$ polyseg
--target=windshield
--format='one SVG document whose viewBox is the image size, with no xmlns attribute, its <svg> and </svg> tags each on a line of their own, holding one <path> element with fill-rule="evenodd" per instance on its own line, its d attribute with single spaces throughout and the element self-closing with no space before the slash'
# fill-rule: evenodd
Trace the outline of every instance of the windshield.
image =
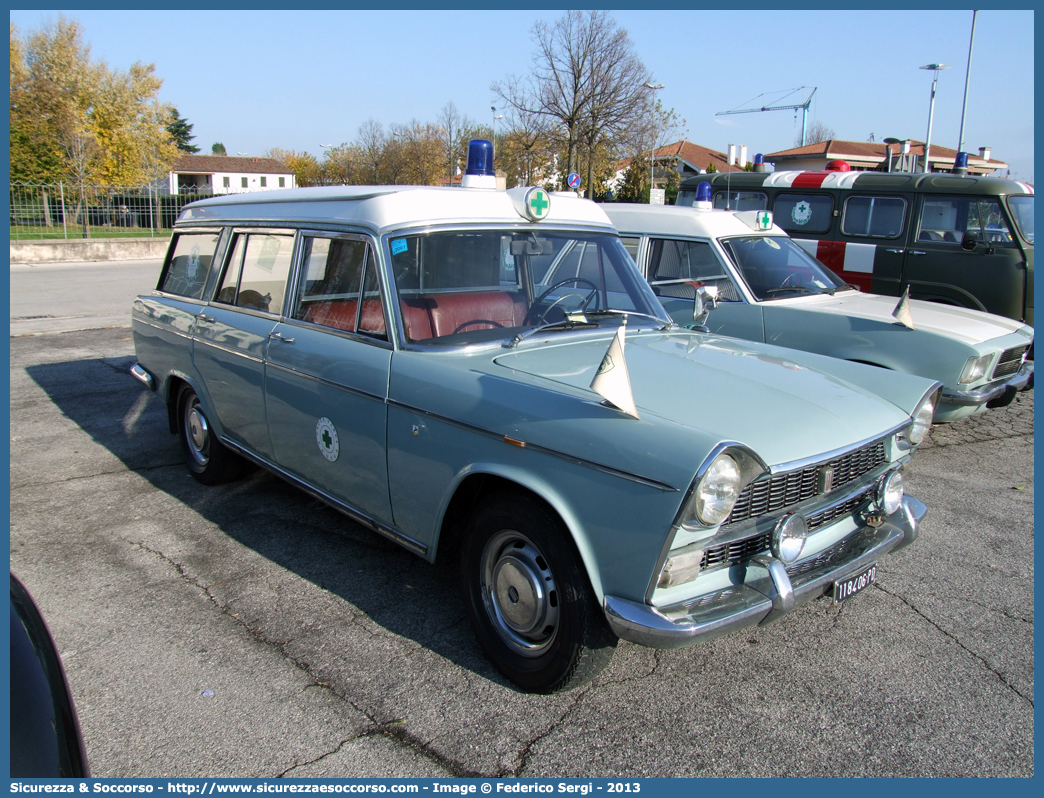
<svg viewBox="0 0 1044 798">
<path fill-rule="evenodd" d="M 1017 227 L 1023 238 L 1031 244 L 1034 244 L 1034 198 L 1030 196 L 1010 196 L 1008 202 Z"/>
<path fill-rule="evenodd" d="M 391 266 L 408 342 L 441 345 L 464 345 L 510 338 L 549 324 L 560 325 L 560 329 L 589 328 L 601 324 L 619 324 L 619 312 L 634 313 L 629 325 L 671 323 L 618 237 L 607 233 L 543 230 L 500 230 L 445 231 L 390 237 Z"/>
<path fill-rule="evenodd" d="M 720 240 L 721 244 L 752 292 L 758 300 L 768 300 L 809 293 L 832 293 L 838 289 L 848 287 L 846 283 L 808 254 L 789 237 L 777 236 L 745 236 Z"/>
</svg>

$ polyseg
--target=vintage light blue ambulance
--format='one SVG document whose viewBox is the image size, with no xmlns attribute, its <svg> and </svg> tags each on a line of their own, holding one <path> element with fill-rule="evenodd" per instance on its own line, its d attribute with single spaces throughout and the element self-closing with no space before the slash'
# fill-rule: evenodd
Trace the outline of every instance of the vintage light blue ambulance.
<svg viewBox="0 0 1044 798">
<path fill-rule="evenodd" d="M 784 346 L 919 375 L 944 384 L 934 421 L 948 422 L 1012 403 L 1018 392 L 1033 388 L 1033 327 L 1012 319 L 975 310 L 908 298 L 902 300 L 863 292 L 820 264 L 775 224 L 771 210 L 728 211 L 711 208 L 709 185 L 705 184 L 703 207 L 671 207 L 631 204 L 607 204 L 603 207 L 660 299 L 677 322 L 692 325 L 695 288 L 702 283 L 716 298 L 715 308 L 702 322 L 711 332 Z"/>
<path fill-rule="evenodd" d="M 618 637 L 657 647 L 678 647 L 774 619 L 821 595 L 839 602 L 873 582 L 880 559 L 915 540 L 926 506 L 904 493 L 902 469 L 930 428 L 941 386 L 932 380 L 687 330 L 671 322 L 598 205 L 531 187 L 496 191 L 488 142 L 473 145 L 464 188 L 356 187 L 302 189 L 220 197 L 187 205 L 179 218 L 156 290 L 134 301 L 135 376 L 165 402 L 191 471 L 207 485 L 233 480 L 243 460 L 253 461 L 426 559 L 460 570 L 471 623 L 485 653 L 506 677 L 527 691 L 550 692 L 584 683 L 608 662 Z"/>
</svg>

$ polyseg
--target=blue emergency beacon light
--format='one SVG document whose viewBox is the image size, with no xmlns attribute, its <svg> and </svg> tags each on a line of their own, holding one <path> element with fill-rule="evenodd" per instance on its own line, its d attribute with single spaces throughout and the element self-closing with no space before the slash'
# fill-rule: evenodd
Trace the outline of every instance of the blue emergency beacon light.
<svg viewBox="0 0 1044 798">
<path fill-rule="evenodd" d="M 697 186 L 696 197 L 692 205 L 696 210 L 707 211 L 712 210 L 712 192 L 711 183 L 704 181 Z"/>
<path fill-rule="evenodd" d="M 466 188 L 485 188 L 496 189 L 497 185 L 493 162 L 493 145 L 489 140 L 476 139 L 469 141 L 468 150 L 467 166 L 462 181 L 462 186 Z"/>
</svg>

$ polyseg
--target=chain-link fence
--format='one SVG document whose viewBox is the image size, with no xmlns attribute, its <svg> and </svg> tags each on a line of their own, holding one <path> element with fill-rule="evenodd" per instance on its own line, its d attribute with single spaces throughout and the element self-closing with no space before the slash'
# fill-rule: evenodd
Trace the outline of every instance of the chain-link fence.
<svg viewBox="0 0 1044 798">
<path fill-rule="evenodd" d="M 117 187 L 60 182 L 52 185 L 14 183 L 10 184 L 10 236 L 12 240 L 149 237 L 164 235 L 173 225 L 185 204 L 214 195 L 208 191 L 171 195 L 153 186 Z"/>
</svg>

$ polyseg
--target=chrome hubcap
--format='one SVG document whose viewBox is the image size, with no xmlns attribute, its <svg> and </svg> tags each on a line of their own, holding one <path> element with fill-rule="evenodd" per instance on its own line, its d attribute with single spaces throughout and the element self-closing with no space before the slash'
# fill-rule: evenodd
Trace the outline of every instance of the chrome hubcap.
<svg viewBox="0 0 1044 798">
<path fill-rule="evenodd" d="M 524 536 L 514 530 L 505 530 L 494 535 L 482 552 L 482 590 L 485 607 L 498 633 L 513 650 L 525 656 L 539 656 L 552 642 L 557 632 L 559 620 L 559 598 L 553 576 L 544 557 L 534 544 Z"/>
<path fill-rule="evenodd" d="M 186 410 L 185 420 L 186 438 L 189 444 L 189 450 L 194 460 L 201 465 L 206 465 L 209 459 L 209 427 L 205 416 L 199 409 L 198 400 L 191 403 Z"/>
</svg>

